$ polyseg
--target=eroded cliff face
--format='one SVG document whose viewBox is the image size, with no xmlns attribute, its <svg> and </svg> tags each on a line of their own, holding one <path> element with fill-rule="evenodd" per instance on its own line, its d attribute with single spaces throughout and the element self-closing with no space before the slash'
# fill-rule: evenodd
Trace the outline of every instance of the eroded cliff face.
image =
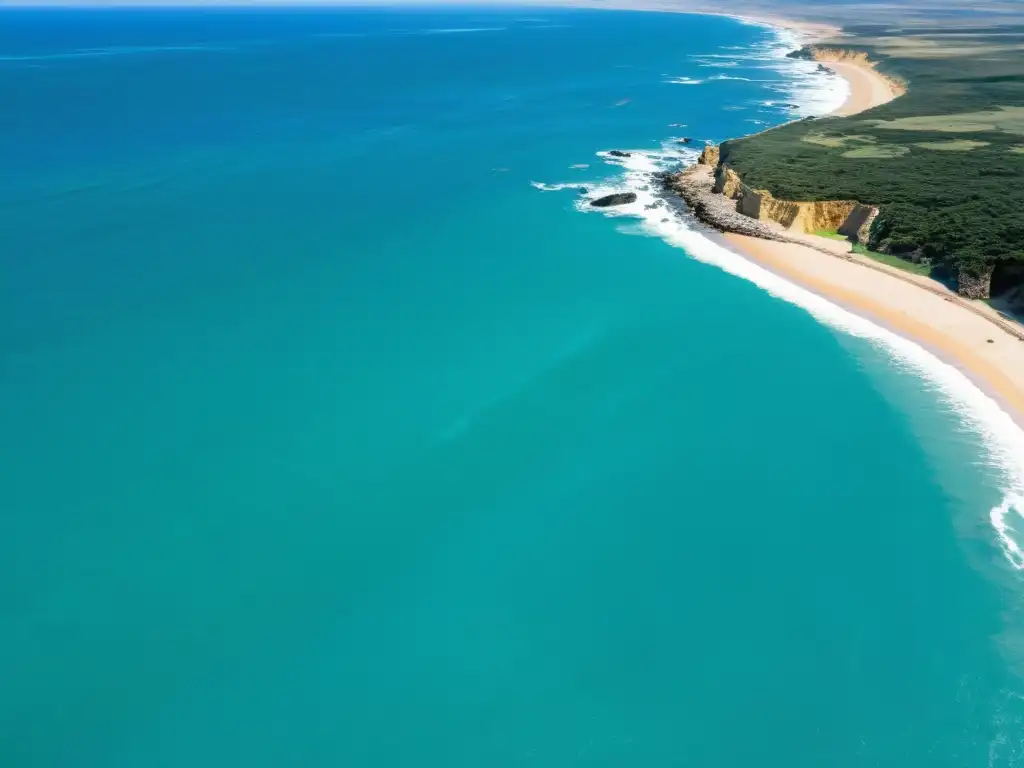
<svg viewBox="0 0 1024 768">
<path fill-rule="evenodd" d="M 718 146 L 714 145 L 707 145 L 703 150 L 698 160 L 698 164 L 712 166 L 710 167 L 715 168 L 719 165 L 720 159 L 720 150 Z"/>
<path fill-rule="evenodd" d="M 715 168 L 715 183 L 713 188 L 713 192 L 724 195 L 735 200 L 739 197 L 741 191 L 745 186 L 737 173 L 726 165 L 720 164 Z"/>
<path fill-rule="evenodd" d="M 736 201 L 736 210 L 746 216 L 763 221 L 775 222 L 791 232 L 813 233 L 819 230 L 839 230 L 843 228 L 856 234 L 859 240 L 866 241 L 868 231 L 877 213 L 877 209 L 862 206 L 856 201 L 829 201 L 807 202 L 779 200 L 766 190 L 755 190 L 744 184 L 738 174 L 726 165 L 720 164 L 716 167 L 714 191 Z"/>
<path fill-rule="evenodd" d="M 850 212 L 845 220 L 837 229 L 838 233 L 847 237 L 853 242 L 865 244 L 869 242 L 871 226 L 879 214 L 879 208 L 858 204 Z"/>
</svg>

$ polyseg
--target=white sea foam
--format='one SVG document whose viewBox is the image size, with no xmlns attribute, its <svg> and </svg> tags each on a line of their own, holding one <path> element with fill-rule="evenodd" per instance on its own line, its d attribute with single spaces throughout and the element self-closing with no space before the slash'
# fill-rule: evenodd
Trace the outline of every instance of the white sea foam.
<svg viewBox="0 0 1024 768">
<path fill-rule="evenodd" d="M 676 78 L 671 78 L 665 81 L 667 83 L 685 85 L 700 85 L 705 81 L 688 77 L 674 77 Z"/>
<path fill-rule="evenodd" d="M 709 81 L 739 81 L 761 83 L 774 83 L 775 81 L 737 76 L 722 74 L 715 75 L 708 78 Z"/>
<path fill-rule="evenodd" d="M 494 27 L 487 27 L 485 28 L 433 28 L 420 31 L 418 34 L 430 35 L 439 34 L 462 34 L 484 32 L 489 32 L 506 31 L 505 27 L 496 28 Z"/>
<path fill-rule="evenodd" d="M 626 234 L 645 233 L 684 249 L 692 257 L 751 282 L 776 297 L 802 308 L 822 323 L 869 342 L 888 355 L 893 364 L 916 375 L 959 416 L 964 426 L 982 437 L 986 462 L 999 476 L 1005 498 L 990 511 L 989 518 L 998 545 L 1013 569 L 1024 570 L 1024 530 L 1017 532 L 1024 514 L 1024 432 L 1001 407 L 958 370 L 917 344 L 871 322 L 755 264 L 708 237 L 660 198 L 652 173 L 695 162 L 698 150 L 678 146 L 669 138 L 658 151 L 630 150 L 630 157 L 611 156 L 607 151 L 597 153 L 605 163 L 623 169 L 619 176 L 586 185 L 589 192 L 574 203 L 578 210 L 610 217 L 634 219 L 635 224 L 617 227 Z M 777 30 L 777 41 L 757 47 L 749 58 L 760 63 L 760 68 L 774 69 L 792 80 L 773 86 L 792 103 L 798 116 L 814 116 L 831 112 L 845 100 L 848 87 L 842 79 L 819 72 L 813 63 L 785 58 L 784 54 L 798 45 L 798 38 L 784 30 Z M 599 209 L 589 205 L 590 199 L 627 190 L 638 195 L 633 204 Z M 581 184 L 532 184 L 546 191 L 580 188 Z M 702 81 L 677 77 L 676 81 L 694 85 Z M 768 100 L 764 106 L 775 107 L 779 102 Z"/>
<path fill-rule="evenodd" d="M 572 189 L 579 190 L 583 185 L 581 182 L 571 183 L 547 184 L 542 182 L 531 181 L 530 184 L 535 188 L 542 191 L 551 192 L 559 191 L 567 189 Z"/>
</svg>

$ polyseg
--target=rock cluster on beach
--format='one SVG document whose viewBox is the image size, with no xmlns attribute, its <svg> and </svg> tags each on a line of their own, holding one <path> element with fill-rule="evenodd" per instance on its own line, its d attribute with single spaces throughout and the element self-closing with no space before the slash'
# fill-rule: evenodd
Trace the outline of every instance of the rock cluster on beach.
<svg viewBox="0 0 1024 768">
<path fill-rule="evenodd" d="M 714 177 L 711 167 L 706 165 L 695 165 L 679 173 L 663 176 L 663 182 L 668 190 L 678 195 L 693 212 L 700 221 L 720 231 L 747 235 L 765 239 L 782 241 L 787 239 L 767 223 L 749 217 L 739 212 L 734 201 L 722 194 L 714 192 Z"/>
</svg>

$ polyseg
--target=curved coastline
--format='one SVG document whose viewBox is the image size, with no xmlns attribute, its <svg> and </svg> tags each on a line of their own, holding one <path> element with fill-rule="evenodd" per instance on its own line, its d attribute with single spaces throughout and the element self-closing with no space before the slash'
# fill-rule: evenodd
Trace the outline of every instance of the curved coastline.
<svg viewBox="0 0 1024 768">
<path fill-rule="evenodd" d="M 798 304 L 819 319 L 852 334 L 873 337 L 939 387 L 952 407 L 984 438 L 992 461 L 1000 467 L 1006 481 L 1005 498 L 989 512 L 990 521 L 1007 561 L 1015 570 L 1024 570 L 1024 549 L 1014 536 L 1014 521 L 1024 515 L 1024 330 L 984 305 L 971 306 L 939 284 L 925 286 L 913 277 L 835 249 L 836 243 L 813 235 L 804 236 L 811 241 L 820 240 L 822 246 L 764 239 L 747 234 L 728 233 L 723 236 L 726 249 L 799 290 L 821 298 L 836 309 L 878 329 L 868 334 L 830 317 L 796 297 L 780 294 L 751 275 L 739 274 L 786 300 Z M 850 85 L 848 100 L 831 114 L 849 116 L 872 108 L 903 94 L 866 62 L 822 62 Z M 809 45 L 824 31 L 782 19 L 741 19 L 787 31 Z"/>
<path fill-rule="evenodd" d="M 941 283 L 930 281 L 927 287 L 914 277 L 850 252 L 850 245 L 814 235 L 789 236 L 783 229 L 758 235 L 720 235 L 725 226 L 702 227 L 688 217 L 664 217 L 661 186 L 672 196 L 671 179 L 679 168 L 697 161 L 698 152 L 666 142 L 660 152 L 638 149 L 617 158 L 598 152 L 605 162 L 625 170 L 625 179 L 589 188 L 591 196 L 630 190 L 639 193 L 637 202 L 610 209 L 593 209 L 583 197 L 574 206 L 581 211 L 601 211 L 603 216 L 639 218 L 646 232 L 684 250 L 692 257 L 755 284 L 773 296 L 803 309 L 818 321 L 841 332 L 870 341 L 892 356 L 894 363 L 924 380 L 926 389 L 957 414 L 967 430 L 982 437 L 983 462 L 997 470 L 999 501 L 988 512 L 988 520 L 1007 564 L 1016 571 L 1024 570 L 1024 543 L 1014 526 L 1024 514 L 1024 342 L 1003 327 L 1011 325 L 992 309 L 979 303 L 967 309 L 951 290 L 944 297 Z M 862 111 L 895 98 L 907 90 L 901 82 L 898 88 L 867 61 L 843 61 L 860 74 L 851 82 L 847 66 L 832 69 L 850 85 L 842 103 L 819 104 L 817 116 Z M 833 36 L 838 30 L 728 14 L 698 11 L 772 29 L 783 49 L 822 44 L 821 36 Z M 546 191 L 579 187 L 574 184 L 533 184 Z M 713 195 L 726 207 L 735 208 L 724 195 Z M 754 225 L 763 222 L 734 214 Z"/>
<path fill-rule="evenodd" d="M 821 248 L 792 242 L 776 242 L 745 234 L 727 234 L 726 241 L 741 254 L 844 305 L 848 305 L 936 351 L 940 358 L 963 371 L 988 394 L 996 398 L 1020 428 L 1024 429 L 1024 326 L 1009 321 L 987 306 L 960 298 L 937 282 L 900 273 L 896 269 L 872 263 L 836 247 L 836 243 L 811 235 L 800 239 L 820 242 Z M 876 107 L 902 95 L 866 61 L 827 61 L 822 64 L 847 81 L 850 90 L 845 102 L 830 114 L 848 116 Z M 789 31 L 812 45 L 816 35 L 804 25 L 776 20 L 747 19 Z M 834 258 L 821 258 L 830 252 Z M 920 296 L 931 293 L 935 299 Z"/>
</svg>

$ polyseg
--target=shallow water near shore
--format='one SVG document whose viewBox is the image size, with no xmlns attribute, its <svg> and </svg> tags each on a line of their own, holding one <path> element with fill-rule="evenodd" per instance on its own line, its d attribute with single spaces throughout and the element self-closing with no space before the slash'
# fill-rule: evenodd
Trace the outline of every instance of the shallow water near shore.
<svg viewBox="0 0 1024 768">
<path fill-rule="evenodd" d="M 640 13 L 538 11 L 517 12 L 125 12 L 0 13 L 0 85 L 12 106 L 0 144 L 0 251 L 5 322 L 0 330 L 0 493 L 6 512 L 0 519 L 0 758 L 5 766 L 564 765 L 1013 765 L 1022 752 L 1019 581 L 988 516 L 1013 489 L 986 436 L 911 365 L 893 363 L 892 347 L 814 318 L 785 292 L 729 274 L 747 268 L 671 215 L 581 215 L 578 192 L 645 186 L 644 174 L 693 157 L 695 147 L 826 108 L 838 87 L 784 59 L 776 32 L 722 18 Z"/>
</svg>

